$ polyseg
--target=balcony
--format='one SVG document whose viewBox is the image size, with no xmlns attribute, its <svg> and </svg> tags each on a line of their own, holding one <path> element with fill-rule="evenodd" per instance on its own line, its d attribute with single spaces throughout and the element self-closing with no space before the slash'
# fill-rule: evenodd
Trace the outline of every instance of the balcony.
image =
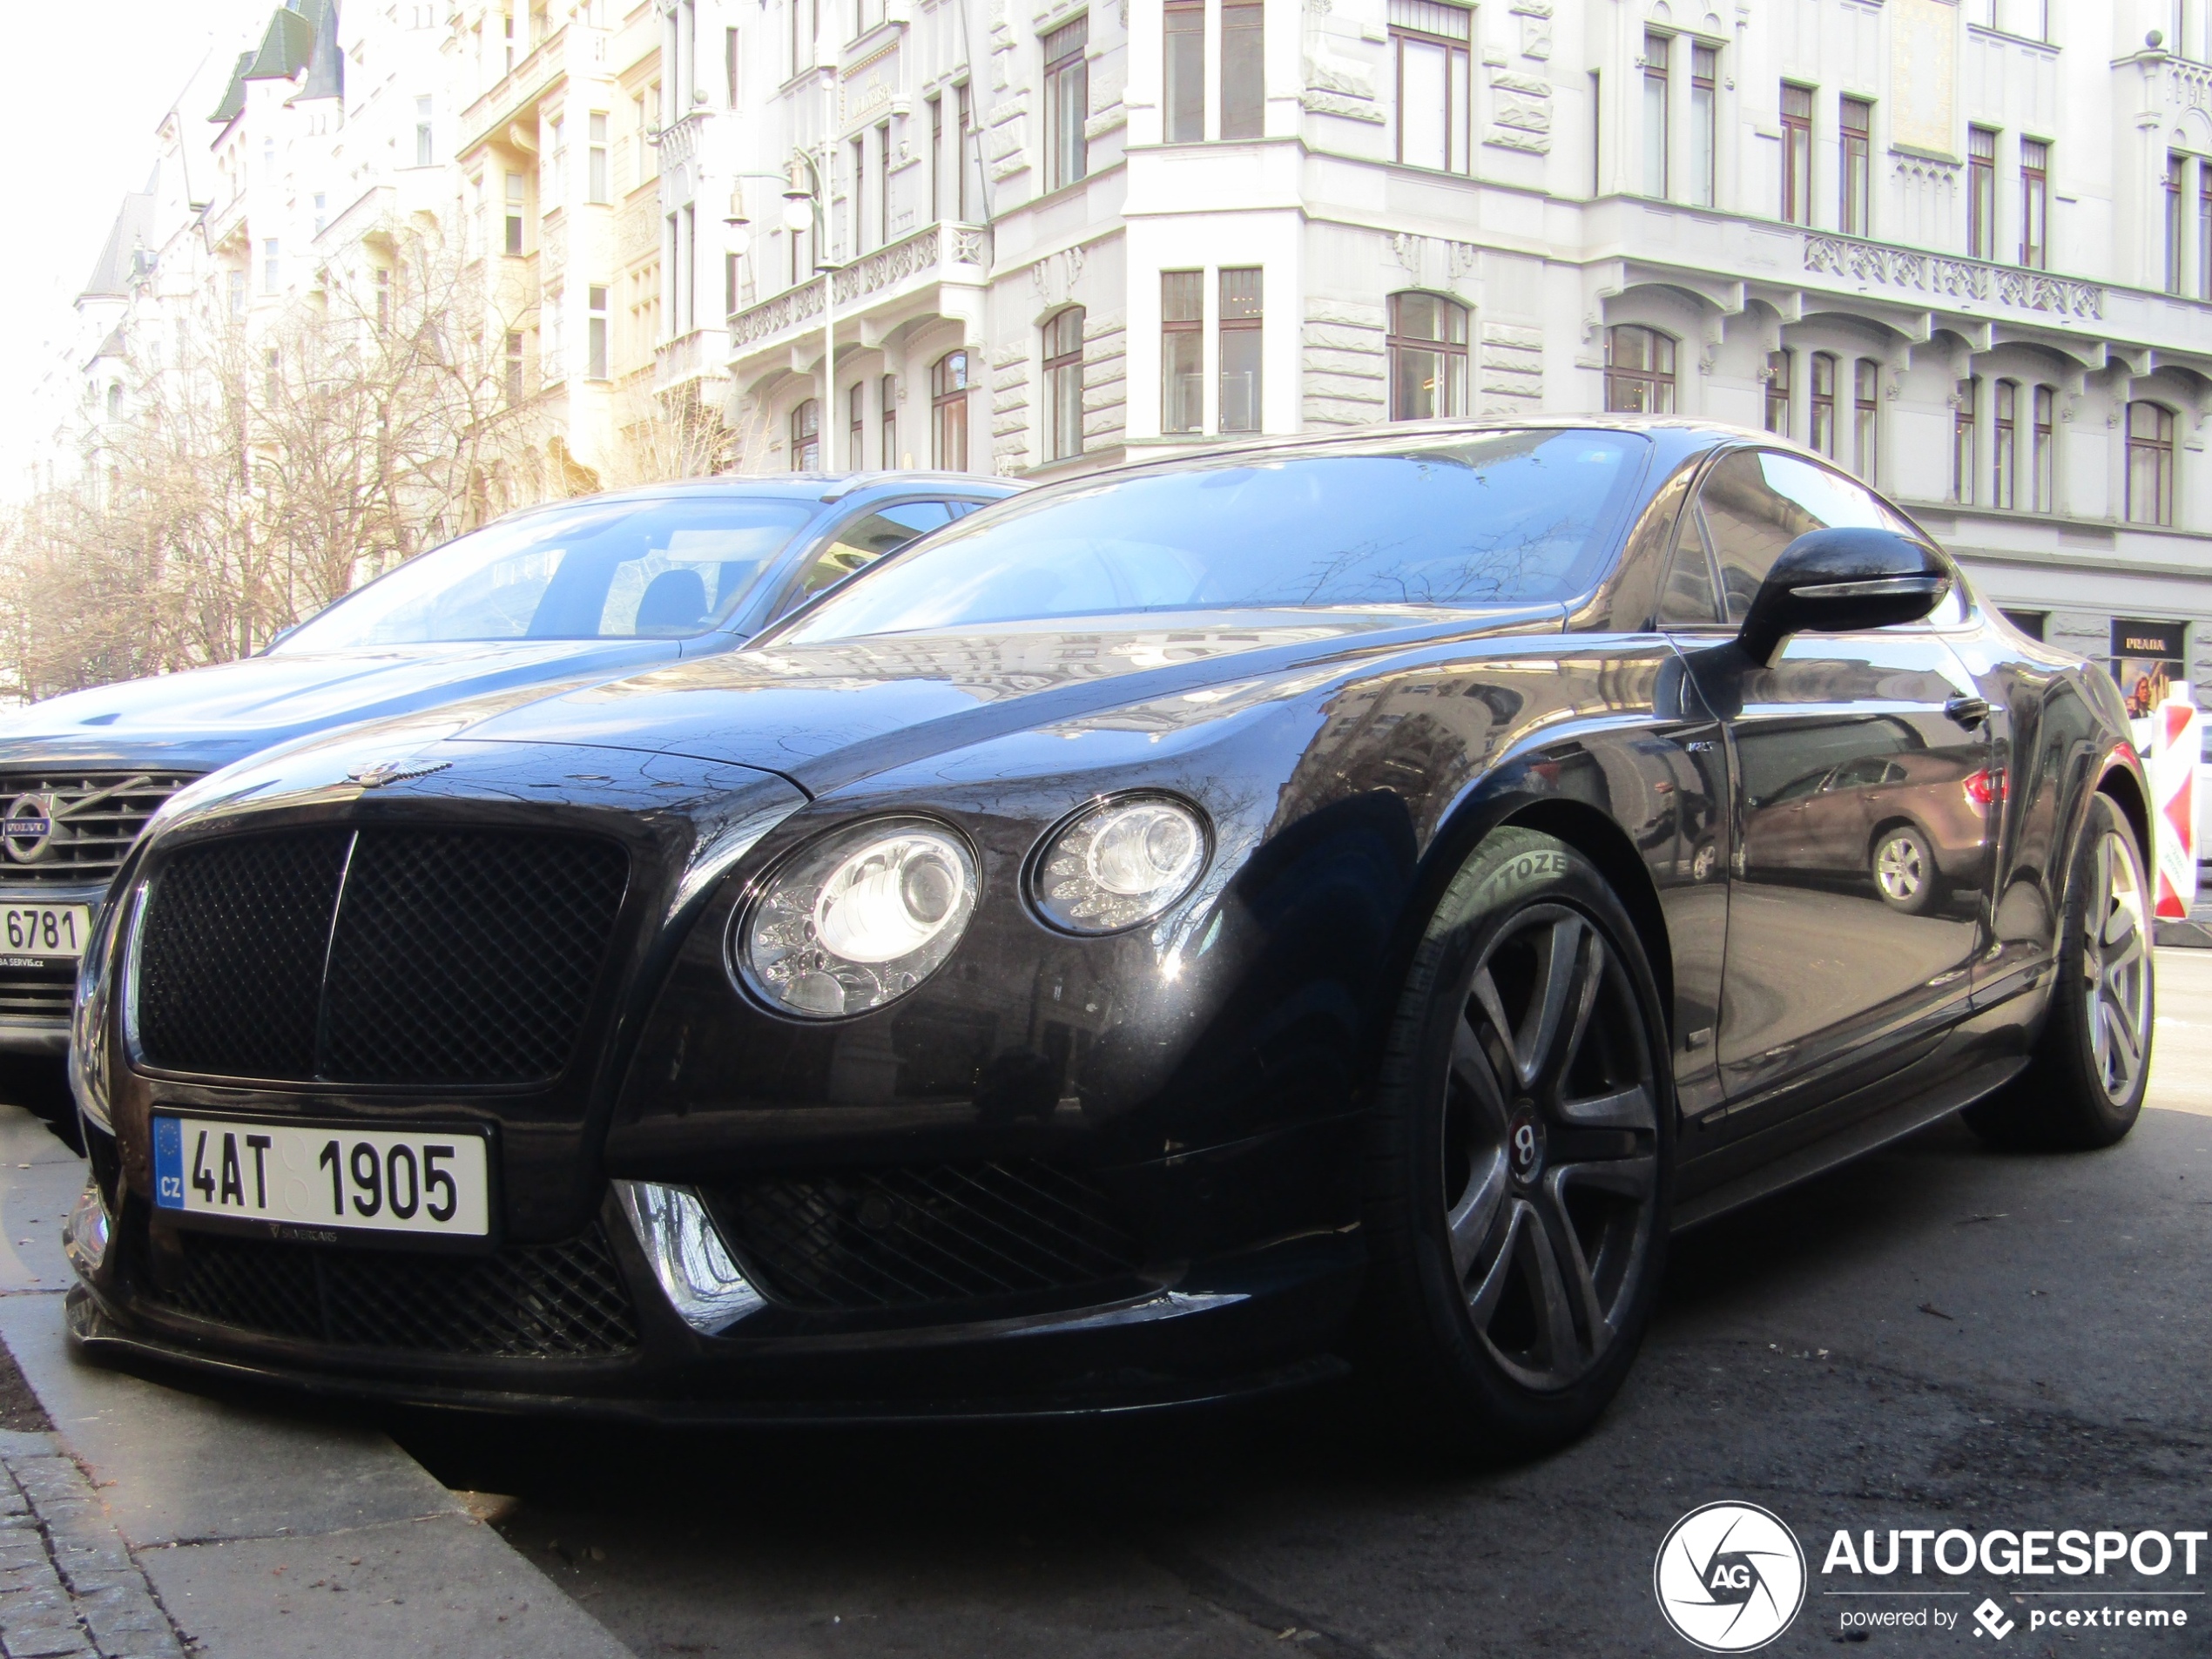
<svg viewBox="0 0 2212 1659">
<path fill-rule="evenodd" d="M 656 347 L 653 381 L 656 390 L 665 390 L 696 379 L 725 374 L 727 334 L 720 327 L 698 328 Z"/>
<path fill-rule="evenodd" d="M 905 319 L 902 314 L 926 314 L 941 305 L 942 284 L 979 290 L 986 281 L 991 259 L 991 235 L 984 226 L 945 222 L 928 226 L 836 269 L 832 277 L 838 323 L 883 327 Z M 813 278 L 731 316 L 728 341 L 734 361 L 795 342 L 796 334 L 823 313 L 823 283 Z"/>
</svg>

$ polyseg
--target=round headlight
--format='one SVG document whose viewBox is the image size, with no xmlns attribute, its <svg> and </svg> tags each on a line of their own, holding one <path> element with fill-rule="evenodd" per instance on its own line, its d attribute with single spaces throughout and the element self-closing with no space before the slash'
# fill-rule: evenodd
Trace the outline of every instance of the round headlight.
<svg viewBox="0 0 2212 1659">
<path fill-rule="evenodd" d="M 1194 808 L 1166 797 L 1142 797 L 1109 802 L 1085 811 L 1053 834 L 1035 864 L 1031 894 L 1037 908 L 1052 924 L 1071 932 L 1102 934 L 1139 925 L 1163 912 L 1189 892 L 1204 867 L 1208 846 L 1204 823 Z"/>
<path fill-rule="evenodd" d="M 879 1008 L 911 990 L 949 957 L 974 910 L 979 887 L 974 860 L 963 840 L 947 828 L 924 821 L 907 820 L 853 825 L 806 848 L 776 873 L 740 917 L 734 954 L 745 981 L 770 1003 L 806 1017 L 832 1018 Z"/>
</svg>

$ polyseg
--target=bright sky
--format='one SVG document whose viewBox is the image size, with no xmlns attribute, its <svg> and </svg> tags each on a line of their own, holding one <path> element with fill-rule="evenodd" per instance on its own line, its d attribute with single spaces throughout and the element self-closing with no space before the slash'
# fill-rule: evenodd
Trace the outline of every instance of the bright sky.
<svg viewBox="0 0 2212 1659">
<path fill-rule="evenodd" d="M 278 0 L 69 0 L 66 4 L 0 0 L 0 152 L 17 158 L 9 180 L 15 251 L 0 261 L 0 498 L 19 493 L 45 409 L 32 395 L 70 332 L 72 300 L 93 267 L 124 192 L 142 187 L 154 163 L 154 128 L 209 51 L 232 56 L 258 38 Z M 199 131 L 208 111 L 189 110 Z"/>
</svg>

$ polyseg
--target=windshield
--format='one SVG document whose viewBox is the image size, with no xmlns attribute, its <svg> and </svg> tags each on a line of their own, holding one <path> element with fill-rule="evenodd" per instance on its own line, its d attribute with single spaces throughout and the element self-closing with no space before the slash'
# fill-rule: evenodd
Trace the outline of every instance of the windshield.
<svg viewBox="0 0 2212 1659">
<path fill-rule="evenodd" d="M 510 518 L 424 553 L 323 610 L 282 642 L 279 653 L 305 653 L 363 646 L 468 641 L 688 637 L 704 632 L 728 617 L 765 568 L 819 508 L 808 502 L 722 497 L 710 500 L 589 502 Z"/>
<path fill-rule="evenodd" d="M 1645 441 L 1634 434 L 1596 431 L 1513 431 L 1393 439 L 1317 454 L 1226 456 L 1170 470 L 1112 477 L 1002 504 L 857 578 L 805 617 L 789 638 L 805 642 L 897 631 L 1158 610 L 1277 608 L 1470 607 L 1568 600 L 1593 585 L 1639 472 Z"/>
</svg>

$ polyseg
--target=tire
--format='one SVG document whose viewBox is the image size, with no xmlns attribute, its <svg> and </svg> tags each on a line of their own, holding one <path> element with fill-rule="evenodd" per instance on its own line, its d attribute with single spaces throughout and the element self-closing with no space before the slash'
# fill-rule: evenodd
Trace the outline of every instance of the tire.
<svg viewBox="0 0 2212 1659">
<path fill-rule="evenodd" d="M 2139 1116 L 2149 1075 L 2155 1004 L 2149 880 L 2132 827 L 2111 797 L 2096 795 L 2074 853 L 2051 1004 L 2027 1070 L 2005 1089 L 1966 1110 L 1965 1120 L 1986 1141 L 2006 1148 L 2093 1150 L 2114 1144 L 2129 1132 Z"/>
<path fill-rule="evenodd" d="M 1928 840 L 1915 826 L 1905 822 L 1885 827 L 1875 836 L 1868 871 L 1882 901 L 1891 909 L 1909 915 L 1924 915 L 1934 907 L 1941 894 L 1941 876 Z"/>
<path fill-rule="evenodd" d="M 1416 951 L 1392 1028 L 1371 1129 L 1366 1177 L 1371 1272 L 1363 1324 L 1362 1371 L 1382 1394 L 1386 1420 L 1418 1434 L 1426 1449 L 1497 1458 L 1530 1455 L 1573 1440 L 1595 1421 L 1621 1386 L 1645 1331 L 1663 1268 L 1675 1141 L 1670 1055 L 1656 983 L 1629 914 L 1589 860 L 1551 836 L 1510 826 L 1486 838 L 1450 881 Z"/>
</svg>

